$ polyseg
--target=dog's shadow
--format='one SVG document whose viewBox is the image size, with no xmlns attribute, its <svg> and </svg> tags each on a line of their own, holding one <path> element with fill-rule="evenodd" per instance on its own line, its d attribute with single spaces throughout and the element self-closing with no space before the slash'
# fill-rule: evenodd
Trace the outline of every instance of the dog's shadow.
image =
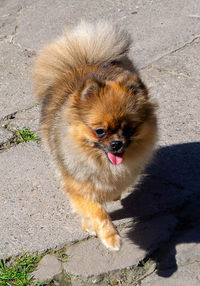
<svg viewBox="0 0 200 286">
<path fill-rule="evenodd" d="M 199 224 L 200 216 L 200 143 L 195 142 L 193 143 L 180 144 L 160 148 L 157 152 L 153 161 L 146 171 L 146 175 L 136 189 L 124 199 L 121 201 L 123 208 L 115 211 L 110 214 L 113 220 L 119 220 L 124 218 L 131 217 L 139 222 L 135 224 L 128 233 L 128 237 L 137 245 L 148 253 L 151 249 L 150 241 L 159 241 L 158 237 L 163 230 L 167 231 L 174 223 L 176 226 L 174 234 L 170 239 L 166 236 L 166 243 L 163 242 L 161 250 L 157 252 L 154 258 L 157 264 L 157 274 L 164 277 L 169 277 L 177 270 L 176 255 L 176 244 L 183 243 L 200 242 L 200 231 L 191 232 L 191 236 L 184 236 L 184 232 Z M 145 229 L 140 225 L 145 224 Z M 159 231 L 159 225 L 163 229 Z M 159 221 L 159 224 L 154 222 Z"/>
</svg>

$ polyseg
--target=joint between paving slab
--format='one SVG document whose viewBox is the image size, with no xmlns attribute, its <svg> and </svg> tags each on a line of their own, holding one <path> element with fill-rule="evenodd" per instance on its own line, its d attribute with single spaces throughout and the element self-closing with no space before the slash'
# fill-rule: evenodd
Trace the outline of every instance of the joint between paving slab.
<svg viewBox="0 0 200 286">
<path fill-rule="evenodd" d="M 27 255 L 33 256 L 37 256 L 40 260 L 45 259 L 45 271 L 48 271 L 48 261 L 47 256 L 53 256 L 60 262 L 62 271 L 57 274 L 54 274 L 50 279 L 46 279 L 43 281 L 39 281 L 43 284 L 40 285 L 44 285 L 44 283 L 59 282 L 63 281 L 67 277 L 72 283 L 68 285 L 76 285 L 76 280 L 80 281 L 81 285 L 92 285 L 90 284 L 85 284 L 86 282 L 101 286 L 106 285 L 111 285 L 109 284 L 104 284 L 104 282 L 117 281 L 116 279 L 126 279 L 130 279 L 134 283 L 130 285 L 135 285 L 147 277 L 153 274 L 156 269 L 156 265 L 154 261 L 150 258 L 141 260 L 138 265 L 134 265 L 127 268 L 118 269 L 100 274 L 88 276 L 85 277 L 81 275 L 74 274 L 65 270 L 64 265 L 67 261 L 63 261 L 59 254 L 60 250 L 54 251 L 49 250 L 42 253 L 32 253 Z M 6 260 L 8 261 L 13 260 L 20 256 L 12 256 Z M 30 274 L 34 274 L 40 266 L 39 266 Z M 60 285 L 65 285 L 64 283 Z M 65 252 L 67 251 L 65 248 Z"/>
<path fill-rule="evenodd" d="M 131 285 L 135 285 L 135 286 L 146 278 L 152 275 L 156 270 L 156 261 L 157 260 L 152 257 L 156 257 L 156 253 L 158 253 L 158 252 L 157 248 L 154 252 L 146 256 L 144 259 L 140 260 L 138 264 L 134 266 L 134 265 L 128 268 L 124 268 L 95 276 L 95 275 L 85 278 L 80 275 L 76 275 L 71 273 L 69 273 L 65 270 L 63 270 L 61 274 L 59 279 L 63 280 L 64 282 L 64 278 L 68 277 L 71 281 L 69 285 L 75 286 L 76 280 L 80 281 L 81 285 L 91 285 L 89 284 L 84 284 L 87 283 L 95 283 L 95 285 L 103 286 L 104 285 L 110 285 L 108 284 L 103 284 L 104 282 L 115 281 L 116 275 L 118 275 L 122 279 L 126 279 L 130 278 L 129 272 L 130 274 L 131 272 Z M 70 244 L 62 249 L 67 253 L 68 248 L 73 245 L 77 246 L 75 245 L 89 239 L 93 239 L 93 237 L 86 237 L 88 238 Z M 50 250 L 46 251 L 44 255 L 49 254 L 47 253 L 52 253 L 56 255 L 61 250 Z M 55 282 L 59 282 L 57 277 L 55 276 L 54 276 L 51 281 L 52 283 L 55 279 Z M 163 241 L 163 245 L 158 248 L 163 248 L 165 244 Z M 62 261 L 62 270 L 63 268 L 63 263 L 66 263 Z M 174 238 L 175 237 L 175 233 L 174 232 L 173 237 Z M 199 263 L 199 261 L 194 261 L 195 264 L 195 262 Z M 134 270 L 134 274 L 133 276 L 133 272 Z M 191 264 L 194 262 L 190 263 Z M 95 281 L 97 282 L 92 282 Z M 60 284 L 63 285 L 65 284 Z"/>
<path fill-rule="evenodd" d="M 0 144 L 0 153 L 1 153 L 8 150 L 9 149 L 16 146 L 17 145 L 23 143 L 28 143 L 30 141 L 36 141 L 37 143 L 40 142 L 40 138 L 35 136 L 36 135 L 29 130 L 31 129 L 24 128 L 21 130 L 20 129 L 14 130 L 10 129 L 8 124 L 8 126 L 4 126 L 3 128 L 11 132 L 12 132 L 13 135 L 7 140 L 6 140 Z M 30 133 L 27 135 L 32 137 L 27 139 L 24 137 L 20 134 L 19 136 L 18 131 L 24 132 L 27 131 Z M 23 130 L 25 129 L 25 131 Z"/>
<path fill-rule="evenodd" d="M 61 285 L 70 285 L 76 286 L 78 281 L 79 281 L 78 285 L 91 285 L 93 284 L 101 286 L 106 285 L 119 285 L 118 283 L 116 284 L 115 283 L 120 281 L 120 280 L 124 283 L 131 279 L 131 285 L 137 285 L 144 279 L 153 274 L 156 270 L 156 265 L 154 261 L 150 259 L 145 262 L 141 262 L 137 265 L 134 265 L 128 268 L 124 268 L 103 273 L 95 275 L 85 276 L 79 275 L 66 271 L 65 266 L 64 268 L 64 263 L 68 262 L 62 262 L 54 252 L 55 257 L 60 261 L 62 271 L 57 274 L 55 274 L 49 279 L 43 280 L 45 281 L 40 281 L 40 276 L 38 276 L 38 272 L 41 273 L 43 266 L 43 261 L 41 261 L 33 275 L 34 276 L 36 275 L 38 282 L 44 283 L 44 282 L 48 283 L 55 282 L 61 283 Z M 48 257 L 42 257 L 45 261 L 45 267 L 48 263 Z M 69 284 L 63 284 L 66 278 Z M 41 269 L 40 267 L 41 264 Z"/>
<path fill-rule="evenodd" d="M 29 107 L 13 112 L 7 115 L 0 119 L 0 123 L 1 125 L 3 121 L 8 120 L 14 119 L 16 114 L 22 113 L 32 109 L 40 105 L 40 103 L 37 103 Z"/>
</svg>

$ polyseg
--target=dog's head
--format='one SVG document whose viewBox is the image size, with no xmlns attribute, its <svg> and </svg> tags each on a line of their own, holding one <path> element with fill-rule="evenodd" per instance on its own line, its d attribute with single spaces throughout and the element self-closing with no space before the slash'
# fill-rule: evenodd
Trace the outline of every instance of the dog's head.
<svg viewBox="0 0 200 286">
<path fill-rule="evenodd" d="M 150 102 L 147 89 L 136 74 L 129 74 L 124 76 L 119 77 L 117 81 L 103 81 L 92 76 L 86 79 L 78 90 L 73 95 L 70 102 L 70 113 L 72 116 L 70 122 L 70 131 L 73 138 L 79 147 L 90 156 L 94 156 L 108 159 L 112 164 L 117 165 L 121 164 L 127 152 L 135 149 L 139 150 L 138 146 L 147 144 L 155 138 L 156 130 L 156 119 L 154 113 L 154 105 Z"/>
</svg>

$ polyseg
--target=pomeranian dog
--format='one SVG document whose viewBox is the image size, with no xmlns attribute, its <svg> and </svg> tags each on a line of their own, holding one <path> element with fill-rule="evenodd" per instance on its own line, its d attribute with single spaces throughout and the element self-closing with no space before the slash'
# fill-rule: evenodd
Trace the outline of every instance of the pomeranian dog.
<svg viewBox="0 0 200 286">
<path fill-rule="evenodd" d="M 131 42 L 130 37 L 127 32 L 122 30 L 117 26 L 108 23 L 100 22 L 93 24 L 83 22 L 73 30 L 66 32 L 59 38 L 39 52 L 33 73 L 35 92 L 42 104 L 41 117 L 41 135 L 49 150 L 56 164 L 61 177 L 62 186 L 69 198 L 73 207 L 82 218 L 82 229 L 98 236 L 102 243 L 110 250 L 120 250 L 120 236 L 102 205 L 106 202 L 119 199 L 122 192 L 134 184 L 139 175 L 151 157 L 156 139 L 157 128 L 156 123 L 155 106 L 150 100 L 147 89 L 135 71 L 132 64 L 127 55 Z"/>
</svg>

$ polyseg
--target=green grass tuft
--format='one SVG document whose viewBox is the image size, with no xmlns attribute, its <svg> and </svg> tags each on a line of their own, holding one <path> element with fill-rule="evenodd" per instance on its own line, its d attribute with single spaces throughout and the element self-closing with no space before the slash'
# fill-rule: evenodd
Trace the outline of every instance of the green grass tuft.
<svg viewBox="0 0 200 286">
<path fill-rule="evenodd" d="M 0 286 L 26 286 L 30 285 L 32 278 L 29 273 L 34 269 L 40 258 L 38 257 L 34 257 L 26 254 L 17 258 L 12 262 L 5 262 L 2 260 L 0 260 Z"/>
<path fill-rule="evenodd" d="M 40 138 L 36 136 L 33 132 L 31 132 L 29 128 L 23 128 L 22 130 L 18 129 L 17 131 L 16 129 L 16 142 L 17 144 L 30 141 L 39 141 L 40 139 Z"/>
</svg>

